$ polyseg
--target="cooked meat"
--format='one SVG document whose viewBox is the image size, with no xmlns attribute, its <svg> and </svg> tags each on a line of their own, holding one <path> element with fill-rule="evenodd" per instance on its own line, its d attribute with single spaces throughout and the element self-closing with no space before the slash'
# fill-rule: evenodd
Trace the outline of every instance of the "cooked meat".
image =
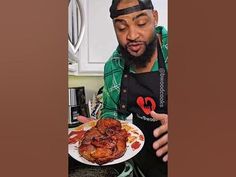
<svg viewBox="0 0 236 177">
<path fill-rule="evenodd" d="M 101 165 L 108 162 L 112 161 L 123 156 L 126 150 L 126 145 L 128 134 L 125 129 L 121 129 L 121 125 L 120 121 L 113 119 L 101 119 L 97 122 L 96 126 L 87 131 L 84 136 L 82 140 L 81 144 L 79 148 L 79 152 L 81 155 L 83 157 L 89 161 Z"/>
<path fill-rule="evenodd" d="M 82 144 L 91 144 L 91 142 L 94 138 L 98 137 L 97 138 L 101 136 L 104 136 L 98 131 L 99 130 L 95 127 L 91 128 L 90 130 L 86 131 L 86 134 L 85 132 L 84 137 L 82 141 Z"/>
<path fill-rule="evenodd" d="M 106 136 L 102 137 L 94 138 L 91 142 L 91 144 L 97 147 L 101 147 L 105 148 L 114 149 L 116 145 L 116 142 L 111 139 L 110 137 Z"/>
<path fill-rule="evenodd" d="M 121 125 L 120 121 L 114 119 L 108 118 L 106 119 L 101 119 L 98 121 L 96 126 L 101 133 L 104 134 L 106 133 L 106 130 L 111 129 L 109 130 L 119 131 L 121 129 Z"/>
<path fill-rule="evenodd" d="M 113 153 L 114 158 L 118 158 L 124 155 L 126 147 L 126 140 L 124 139 L 119 139 L 117 142 L 117 149 L 114 154 Z"/>
<path fill-rule="evenodd" d="M 95 146 L 87 144 L 82 144 L 79 148 L 79 152 L 81 156 L 88 160 L 92 162 L 95 162 L 95 158 L 94 158 L 90 155 L 96 151 L 96 150 Z"/>
<path fill-rule="evenodd" d="M 112 135 L 113 139 L 115 138 L 118 139 L 123 139 L 127 140 L 128 136 L 128 134 L 126 130 L 124 129 L 122 129 L 118 132 L 113 136 Z"/>
<path fill-rule="evenodd" d="M 113 152 L 111 149 L 105 148 L 97 148 L 96 151 L 92 152 L 91 155 L 92 157 L 96 159 L 109 157 L 110 156 L 114 153 Z"/>
</svg>

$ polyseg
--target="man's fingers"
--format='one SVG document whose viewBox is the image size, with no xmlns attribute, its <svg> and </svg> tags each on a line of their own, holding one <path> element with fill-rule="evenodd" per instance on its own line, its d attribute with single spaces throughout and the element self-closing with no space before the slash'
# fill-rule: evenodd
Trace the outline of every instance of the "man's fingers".
<svg viewBox="0 0 236 177">
<path fill-rule="evenodd" d="M 153 144 L 153 148 L 156 150 L 163 146 L 163 145 L 168 143 L 168 134 L 163 135 L 160 139 L 156 140 Z M 168 149 L 168 146 L 167 147 Z"/>
<path fill-rule="evenodd" d="M 154 118 L 154 119 L 159 120 L 163 123 L 164 121 L 164 123 L 168 121 L 168 115 L 166 114 L 161 114 L 154 112 L 156 111 L 151 111 L 150 115 Z"/>
<path fill-rule="evenodd" d="M 167 154 L 163 157 L 163 161 L 166 162 L 168 161 L 168 154 Z"/>
<path fill-rule="evenodd" d="M 166 144 L 166 145 L 162 147 L 156 151 L 156 155 L 159 157 L 167 153 L 168 151 L 168 144 Z"/>
<path fill-rule="evenodd" d="M 158 137 L 164 133 L 166 133 L 168 130 L 168 126 L 169 125 L 166 124 L 162 125 L 154 130 L 153 133 L 154 137 L 158 138 Z"/>
<path fill-rule="evenodd" d="M 78 116 L 77 119 L 78 120 L 82 123 L 86 123 L 91 121 L 96 119 L 91 118 L 88 118 L 84 116 Z"/>
</svg>

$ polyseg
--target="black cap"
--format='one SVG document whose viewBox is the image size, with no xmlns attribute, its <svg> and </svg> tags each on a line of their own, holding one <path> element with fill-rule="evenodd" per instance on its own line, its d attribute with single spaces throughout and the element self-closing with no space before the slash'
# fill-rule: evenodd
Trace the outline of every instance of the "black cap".
<svg viewBox="0 0 236 177">
<path fill-rule="evenodd" d="M 112 3 L 110 7 L 110 17 L 113 19 L 119 16 L 120 15 L 128 14 L 136 11 L 139 11 L 147 9 L 154 9 L 153 5 L 151 0 L 136 0 L 139 4 L 135 6 L 126 8 L 124 9 L 117 10 L 117 7 L 121 0 L 112 0 Z"/>
</svg>

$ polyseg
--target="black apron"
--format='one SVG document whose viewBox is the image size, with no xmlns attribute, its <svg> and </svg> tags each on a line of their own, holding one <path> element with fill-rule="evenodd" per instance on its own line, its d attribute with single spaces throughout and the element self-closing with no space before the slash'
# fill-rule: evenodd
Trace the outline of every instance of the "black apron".
<svg viewBox="0 0 236 177">
<path fill-rule="evenodd" d="M 143 149 L 135 156 L 133 160 L 141 170 L 144 173 L 145 177 L 167 177 L 167 163 L 162 161 L 162 157 L 156 157 L 155 151 L 152 147 L 153 143 L 156 139 L 153 135 L 153 130 L 161 125 L 160 121 L 154 120 L 150 115 L 150 111 L 153 110 L 158 113 L 163 113 L 167 114 L 167 83 L 168 75 L 164 59 L 159 42 L 157 42 L 158 56 L 158 61 L 159 67 L 158 71 L 153 72 L 141 73 L 129 73 L 129 67 L 126 63 L 125 65 L 121 85 L 120 99 L 119 108 L 119 113 L 133 113 L 133 122 L 136 126 L 140 128 L 144 134 L 145 138 L 145 143 Z"/>
</svg>

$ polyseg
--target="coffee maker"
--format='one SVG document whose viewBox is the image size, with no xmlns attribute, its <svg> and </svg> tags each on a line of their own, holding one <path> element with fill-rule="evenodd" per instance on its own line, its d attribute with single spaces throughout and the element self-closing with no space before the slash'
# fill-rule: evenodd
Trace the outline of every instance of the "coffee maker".
<svg viewBox="0 0 236 177">
<path fill-rule="evenodd" d="M 75 127 L 79 125 L 80 125 L 80 123 L 77 119 L 77 116 L 81 115 L 84 116 L 88 117 L 88 107 L 86 103 L 85 88 L 83 87 L 70 87 L 72 88 L 68 88 L 69 107 L 68 124 L 69 128 Z"/>
</svg>

